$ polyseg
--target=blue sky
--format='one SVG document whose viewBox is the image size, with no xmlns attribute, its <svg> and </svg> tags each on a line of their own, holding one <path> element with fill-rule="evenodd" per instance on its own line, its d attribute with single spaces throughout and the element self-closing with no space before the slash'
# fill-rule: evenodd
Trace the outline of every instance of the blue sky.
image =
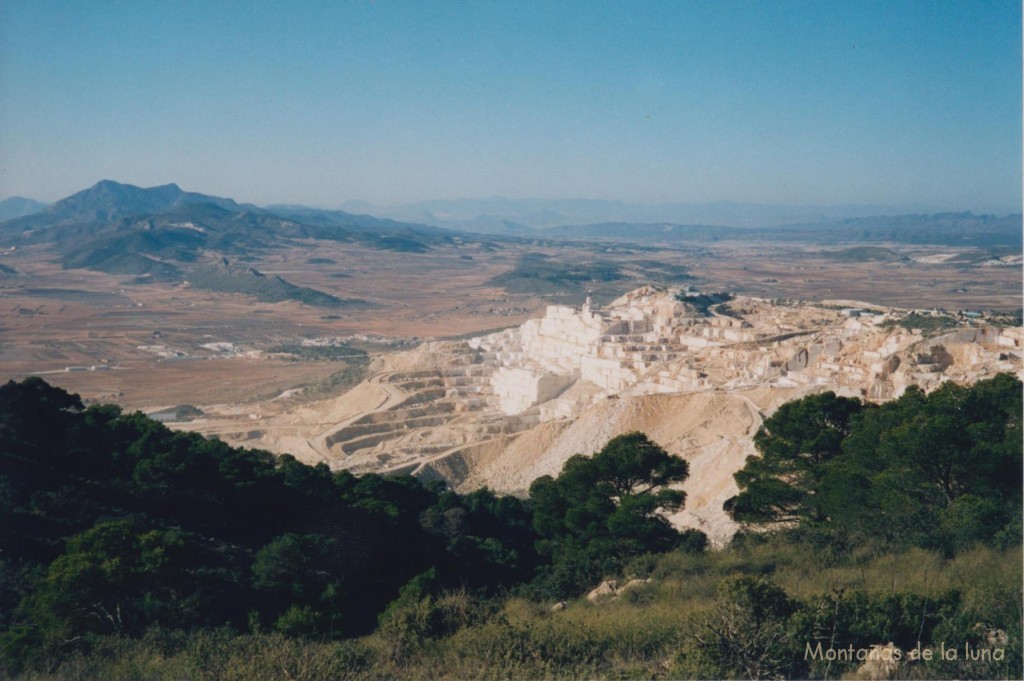
<svg viewBox="0 0 1024 681">
<path fill-rule="evenodd" d="M 74 1 L 7 0 L 0 5 L 0 197 L 18 194 L 51 201 L 106 178 L 146 186 L 177 181 L 183 188 L 260 203 L 293 202 L 331 207 L 353 198 L 386 203 L 438 198 L 598 198 L 645 202 L 865 203 L 1003 212 L 1019 209 L 1021 200 L 1021 11 L 1019 1 L 857 1 L 489 2 L 397 1 L 277 2 Z"/>
</svg>

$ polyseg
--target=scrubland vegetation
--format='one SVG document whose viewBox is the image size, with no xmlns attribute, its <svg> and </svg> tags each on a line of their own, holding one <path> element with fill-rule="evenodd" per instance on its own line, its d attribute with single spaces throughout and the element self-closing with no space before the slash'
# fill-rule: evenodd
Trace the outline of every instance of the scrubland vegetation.
<svg viewBox="0 0 1024 681">
<path fill-rule="evenodd" d="M 672 485 L 688 477 L 688 467 L 637 432 L 615 438 L 593 457 L 573 457 L 558 477 L 536 480 L 527 499 L 497 496 L 484 489 L 465 496 L 408 477 L 355 476 L 178 432 L 110 405 L 84 407 L 77 397 L 32 378 L 0 389 L 0 675 L 27 679 L 714 678 L 837 678 L 855 673 L 860 660 L 808 655 L 809 649 L 860 650 L 891 642 L 903 651 L 898 678 L 1021 678 L 1021 383 L 1003 374 L 969 388 L 948 385 L 927 396 L 913 389 L 897 401 L 876 407 L 826 393 L 783 406 L 754 439 L 761 453 L 736 475 L 741 491 L 728 508 L 746 527 L 726 549 L 708 551 L 703 534 L 673 530 L 660 513 L 686 503 Z M 595 603 L 580 597 L 605 578 L 651 580 Z M 936 660 L 907 660 L 916 647 L 936 651 Z M 956 660 L 938 657 L 941 648 L 958 650 Z"/>
<path fill-rule="evenodd" d="M 947 329 L 957 327 L 957 321 L 951 317 L 947 316 L 933 316 L 923 315 L 916 312 L 912 312 L 899 320 L 888 320 L 882 323 L 882 328 L 892 328 L 898 326 L 908 330 L 920 330 L 927 333 L 933 333 Z"/>
<path fill-rule="evenodd" d="M 490 285 L 503 287 L 510 294 L 523 293 L 542 296 L 563 295 L 569 296 L 571 300 L 582 300 L 587 290 L 592 290 L 598 300 L 610 300 L 632 288 L 619 266 L 610 261 L 575 262 L 569 263 L 549 257 L 541 253 L 524 253 L 517 261 L 514 268 L 489 280 Z"/>
</svg>

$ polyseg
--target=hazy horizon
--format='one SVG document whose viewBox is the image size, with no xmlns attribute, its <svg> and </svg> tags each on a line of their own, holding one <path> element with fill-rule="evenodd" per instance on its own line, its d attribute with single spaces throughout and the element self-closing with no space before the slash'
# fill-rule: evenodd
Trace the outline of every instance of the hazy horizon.
<svg viewBox="0 0 1024 681">
<path fill-rule="evenodd" d="M 818 219 L 837 219 L 894 215 L 961 213 L 1001 216 L 1022 214 L 1022 206 L 1008 206 L 1003 209 L 979 210 L 961 206 L 900 203 L 844 203 L 820 204 L 744 202 L 727 200 L 680 202 L 629 201 L 613 198 L 583 197 L 554 197 L 550 198 L 497 196 L 432 198 L 408 202 L 376 203 L 356 198 L 328 203 L 269 202 L 260 200 L 244 201 L 232 196 L 219 196 L 265 209 L 303 208 L 368 214 L 414 223 L 418 211 L 429 213 L 442 221 L 468 221 L 487 216 L 506 219 L 521 215 L 567 207 L 571 210 L 563 222 L 572 222 L 574 213 L 583 222 L 666 222 L 742 226 L 764 226 Z M 104 181 L 149 189 L 163 185 L 145 187 L 111 178 L 104 178 L 67 195 L 49 201 L 23 195 L 0 196 L 0 203 L 12 200 L 25 200 L 45 207 Z M 211 195 L 202 189 L 169 182 L 188 192 Z M 695 213 L 707 219 L 694 218 Z"/>
<path fill-rule="evenodd" d="M 334 209 L 354 200 L 385 207 L 428 201 L 605 199 L 634 204 L 759 204 L 777 206 L 919 206 L 931 212 L 1019 213 L 1021 204 L 1021 8 L 1019 3 L 781 2 L 594 4 L 352 2 L 315 8 L 191 2 L 129 5 L 77 1 L 4 4 L 0 16 L 0 194 L 53 202 L 106 178 L 143 187 L 167 184 L 259 205 L 295 203 Z"/>
</svg>

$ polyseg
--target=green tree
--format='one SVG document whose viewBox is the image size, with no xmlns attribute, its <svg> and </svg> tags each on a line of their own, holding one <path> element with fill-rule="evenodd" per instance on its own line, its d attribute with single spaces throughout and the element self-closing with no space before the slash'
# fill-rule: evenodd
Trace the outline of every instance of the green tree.
<svg viewBox="0 0 1024 681">
<path fill-rule="evenodd" d="M 644 553 L 672 550 L 682 538 L 664 516 L 683 507 L 685 494 L 668 486 L 682 482 L 688 477 L 688 463 L 672 456 L 642 433 L 636 432 L 615 437 L 592 457 L 574 456 L 568 460 L 558 478 L 547 476 L 537 479 L 530 487 L 534 528 L 541 537 L 537 551 L 550 561 L 546 574 L 555 593 L 580 591 L 605 573 L 618 569 L 628 558 Z"/>
<path fill-rule="evenodd" d="M 1010 375 L 1002 374 L 967 387 L 948 382 L 928 395 L 912 386 L 899 398 L 879 406 L 868 406 L 827 393 L 786 404 L 764 424 L 754 441 L 762 455 L 748 458 L 745 467 L 734 475 L 741 490 L 725 507 L 735 520 L 757 526 L 781 525 L 819 534 L 839 543 L 909 543 L 953 553 L 977 542 L 1018 543 L 1021 525 L 1022 429 L 1021 381 Z"/>
<path fill-rule="evenodd" d="M 431 535 L 443 539 L 445 551 L 437 563 L 451 586 L 461 584 L 492 588 L 525 582 L 536 566 L 537 559 L 534 544 L 536 537 L 532 526 L 530 509 L 525 501 L 509 496 L 497 496 L 490 489 L 482 488 L 466 495 L 446 491 L 440 494 L 435 504 L 420 515 L 420 526 Z"/>
<path fill-rule="evenodd" d="M 223 621 L 217 600 L 237 589 L 240 577 L 196 535 L 178 530 L 154 529 L 135 519 L 106 520 L 68 540 L 66 551 L 50 564 L 44 577 L 24 606 L 47 637 L 67 642 L 92 634 L 116 634 L 137 635 L 149 626 L 185 627 Z"/>
<path fill-rule="evenodd" d="M 849 464 L 843 473 L 863 491 L 858 498 L 860 508 L 851 514 L 834 514 L 838 522 L 859 532 L 954 552 L 972 543 L 992 540 L 997 535 L 1015 534 L 1020 522 L 1020 482 L 1022 477 L 1021 382 L 1013 376 L 1002 374 L 967 387 L 948 382 L 927 396 L 913 387 L 898 399 L 865 413 L 843 446 Z M 823 496 L 838 506 L 845 501 L 827 485 Z M 829 475 L 833 481 L 841 475 L 838 470 Z"/>
<path fill-rule="evenodd" d="M 815 492 L 826 470 L 824 465 L 842 454 L 842 441 L 850 434 L 852 418 L 865 408 L 858 399 L 837 397 L 832 391 L 784 404 L 773 416 L 766 420 L 755 436 L 754 441 L 760 455 L 747 458 L 746 465 L 734 475 L 741 493 L 728 501 L 725 508 L 731 517 L 737 521 L 761 524 L 791 524 L 798 521 L 823 521 L 826 515 Z"/>
</svg>

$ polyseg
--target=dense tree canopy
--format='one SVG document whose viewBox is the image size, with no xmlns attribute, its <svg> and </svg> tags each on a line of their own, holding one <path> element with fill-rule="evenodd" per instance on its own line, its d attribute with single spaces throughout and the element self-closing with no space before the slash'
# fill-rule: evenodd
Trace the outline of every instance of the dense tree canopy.
<svg viewBox="0 0 1024 681">
<path fill-rule="evenodd" d="M 865 407 L 859 400 L 837 397 L 832 391 L 782 405 L 773 417 L 769 419 L 755 435 L 754 442 L 762 456 L 748 458 L 747 465 L 734 476 L 743 492 L 728 509 L 734 518 L 741 521 L 760 523 L 791 523 L 802 519 L 821 520 L 823 511 L 819 506 L 815 491 L 820 484 L 825 464 L 841 454 L 841 443 L 850 433 L 851 419 Z"/>
<path fill-rule="evenodd" d="M 644 553 L 670 550 L 688 541 L 700 549 L 707 545 L 702 533 L 681 534 L 672 527 L 664 514 L 683 508 L 685 493 L 668 486 L 683 481 L 688 477 L 688 463 L 668 453 L 641 433 L 635 432 L 613 438 L 594 457 L 574 456 L 568 460 L 557 478 L 545 476 L 535 480 L 530 489 L 534 526 L 541 538 L 537 551 L 551 563 L 546 567 L 550 592 L 557 594 L 571 593 L 618 569 L 627 558 Z"/>
<path fill-rule="evenodd" d="M 1022 471 L 1021 382 L 1011 375 L 1002 374 L 968 387 L 949 382 L 928 395 L 912 386 L 898 399 L 876 407 L 827 393 L 786 404 L 766 421 L 754 441 L 762 455 L 749 458 L 745 467 L 735 475 L 741 493 L 727 503 L 726 510 L 738 521 L 761 526 L 776 524 L 823 531 L 846 540 L 862 541 L 871 538 L 956 551 L 976 542 L 1012 543 L 1019 540 L 1021 522 L 1020 491 Z"/>
<path fill-rule="evenodd" d="M 229 625 L 239 628 L 276 629 L 295 635 L 338 636 L 367 631 L 375 625 L 377 615 L 415 575 L 434 567 L 441 585 L 490 589 L 527 580 L 535 564 L 529 515 L 522 501 L 481 491 L 464 498 L 409 477 L 354 476 L 260 451 L 233 448 L 195 434 L 174 432 L 139 413 L 127 414 L 112 406 L 85 407 L 77 397 L 34 378 L 0 386 L 0 606 L 0 637 L 72 643 L 90 635 L 137 634 L 154 625 L 182 628 Z"/>
</svg>

